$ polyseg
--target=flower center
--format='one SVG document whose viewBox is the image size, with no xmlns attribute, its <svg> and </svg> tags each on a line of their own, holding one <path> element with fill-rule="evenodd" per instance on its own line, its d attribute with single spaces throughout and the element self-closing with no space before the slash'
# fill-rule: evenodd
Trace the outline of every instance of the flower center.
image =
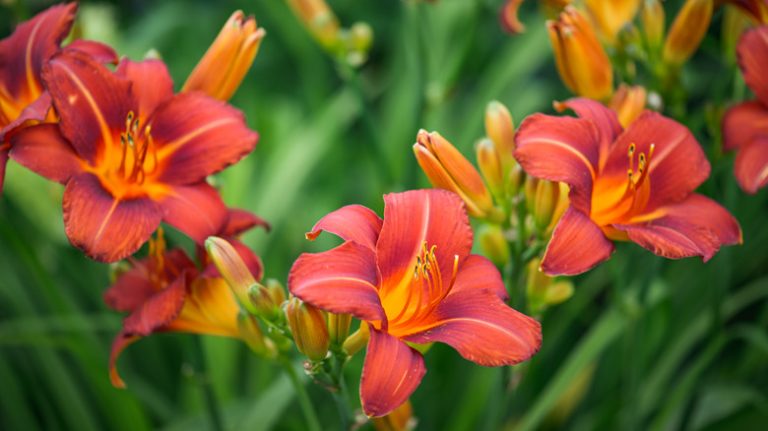
<svg viewBox="0 0 768 431">
<path fill-rule="evenodd" d="M 143 128 L 140 128 L 139 120 L 131 110 L 127 115 L 125 125 L 125 130 L 120 133 L 120 137 L 121 155 L 119 164 L 114 172 L 115 176 L 121 179 L 125 182 L 135 184 L 143 184 L 148 174 L 154 173 L 157 169 L 158 164 L 157 162 L 156 147 L 151 135 L 151 125 L 147 124 Z"/>
<path fill-rule="evenodd" d="M 410 282 L 404 285 L 404 289 L 398 289 L 390 294 L 394 298 L 384 298 L 385 310 L 388 318 L 389 332 L 412 333 L 413 329 L 428 323 L 428 319 L 436 307 L 451 291 L 454 285 L 458 270 L 458 256 L 454 255 L 452 274 L 449 282 L 444 284 L 436 254 L 437 248 L 434 244 L 429 248 L 425 240 L 422 249 L 416 260 Z"/>
</svg>

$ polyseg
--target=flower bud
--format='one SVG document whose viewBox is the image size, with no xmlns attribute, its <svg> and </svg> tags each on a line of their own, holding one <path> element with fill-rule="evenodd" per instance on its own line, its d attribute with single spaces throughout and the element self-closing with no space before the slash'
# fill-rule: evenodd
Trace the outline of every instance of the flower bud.
<svg viewBox="0 0 768 431">
<path fill-rule="evenodd" d="M 507 108 L 501 102 L 493 101 L 488 104 L 485 114 L 485 127 L 487 136 L 494 144 L 499 155 L 503 172 L 505 176 L 516 162 L 513 155 L 515 148 L 515 139 L 514 141 L 515 130 L 512 117 Z"/>
<path fill-rule="evenodd" d="M 339 39 L 340 26 L 338 20 L 333 12 L 324 0 L 289 0 L 289 5 L 315 39 L 324 47 L 328 49 L 334 49 Z"/>
<path fill-rule="evenodd" d="M 721 0 L 722 3 L 727 3 L 733 5 L 751 19 L 753 23 L 757 25 L 768 24 L 768 3 L 764 0 Z"/>
<path fill-rule="evenodd" d="M 476 143 L 475 148 L 478 165 L 484 179 L 491 191 L 492 195 L 498 199 L 502 199 L 504 195 L 504 185 L 502 168 L 499 154 L 493 143 L 488 139 L 482 139 Z"/>
<path fill-rule="evenodd" d="M 271 340 L 265 337 L 258 323 L 254 317 L 245 313 L 240 313 L 238 316 L 238 327 L 241 339 L 257 354 L 263 356 L 272 357 L 276 352 L 275 347 Z"/>
<path fill-rule="evenodd" d="M 620 123 L 625 129 L 644 111 L 646 103 L 646 90 L 641 86 L 629 86 L 625 84 L 621 84 L 617 91 L 614 94 L 608 106 L 617 114 Z"/>
<path fill-rule="evenodd" d="M 239 86 L 254 60 L 256 56 L 265 33 L 264 29 L 257 27 L 257 23 L 253 17 L 246 18 L 241 10 L 231 15 L 210 47 L 192 72 L 183 86 L 182 91 L 201 91 L 214 98 L 225 101 L 230 99 Z"/>
<path fill-rule="evenodd" d="M 617 41 L 617 37 L 620 31 L 624 27 L 634 19 L 640 5 L 640 0 L 586 0 L 585 5 L 590 16 L 603 40 L 610 45 L 615 45 Z"/>
<path fill-rule="evenodd" d="M 271 300 L 277 307 L 281 307 L 286 300 L 286 290 L 280 282 L 274 279 L 268 279 L 266 282 L 265 287 L 269 296 Z"/>
<path fill-rule="evenodd" d="M 359 329 L 347 337 L 342 346 L 343 351 L 349 356 L 352 356 L 365 346 L 368 342 L 370 335 L 368 324 L 361 321 Z"/>
<path fill-rule="evenodd" d="M 339 345 L 344 342 L 349 334 L 349 332 L 352 320 L 352 316 L 348 314 L 340 314 L 328 313 L 328 329 L 331 343 L 334 345 Z"/>
<path fill-rule="evenodd" d="M 504 30 L 511 34 L 517 34 L 525 32 L 525 26 L 519 19 L 518 14 L 519 8 L 523 1 L 524 0 L 506 0 L 499 13 L 500 22 Z"/>
<path fill-rule="evenodd" d="M 514 197 L 520 192 L 520 187 L 524 182 L 526 178 L 525 172 L 520 165 L 515 162 L 510 171 L 507 177 L 507 189 L 509 196 Z"/>
<path fill-rule="evenodd" d="M 558 183 L 558 193 L 556 205 L 551 217 L 551 221 L 544 233 L 545 237 L 549 237 L 562 216 L 570 205 L 569 194 L 570 188 L 566 183 L 560 182 Z"/>
<path fill-rule="evenodd" d="M 416 424 L 416 421 L 413 417 L 412 405 L 409 399 L 407 401 L 385 416 L 372 418 L 371 420 L 376 431 L 409 431 L 415 428 Z"/>
<path fill-rule="evenodd" d="M 574 8 L 569 6 L 560 14 L 558 21 L 548 21 L 547 25 L 552 46 L 554 51 L 557 68 L 562 80 L 569 89 L 578 95 L 597 100 L 604 100 L 611 96 L 613 88 L 613 75 L 610 61 L 588 20 Z"/>
<path fill-rule="evenodd" d="M 751 25 L 751 19 L 750 15 L 743 13 L 742 10 L 732 7 L 725 7 L 722 21 L 721 40 L 722 50 L 725 58 L 729 60 L 731 64 L 735 64 L 737 60 L 736 55 L 736 48 L 740 37 Z"/>
<path fill-rule="evenodd" d="M 687 0 L 676 17 L 672 25 L 665 41 L 662 54 L 662 58 L 665 63 L 675 66 L 679 66 L 686 62 L 692 55 L 696 51 L 705 35 L 710 23 L 714 6 L 713 0 Z"/>
<path fill-rule="evenodd" d="M 240 256 L 231 244 L 224 239 L 212 236 L 206 239 L 205 244 L 206 251 L 225 280 L 234 294 L 240 306 L 252 314 L 257 314 L 258 310 L 251 300 L 250 295 L 251 286 L 260 286 L 255 279 Z"/>
<path fill-rule="evenodd" d="M 256 283 L 248 288 L 248 294 L 250 302 L 256 311 L 256 314 L 268 320 L 273 321 L 280 315 L 280 303 L 274 301 L 268 288 L 258 283 Z"/>
<path fill-rule="evenodd" d="M 642 25 L 644 37 L 649 50 L 656 52 L 661 46 L 664 38 L 665 28 L 665 12 L 660 0 L 644 0 L 641 10 L 640 18 Z"/>
<path fill-rule="evenodd" d="M 547 275 L 539 269 L 540 261 L 537 257 L 529 262 L 527 269 L 527 284 L 526 289 L 529 307 L 535 315 L 540 313 L 550 306 L 564 302 L 572 296 L 573 292 L 573 284 L 568 280 L 558 280 Z"/>
<path fill-rule="evenodd" d="M 315 362 L 321 361 L 325 358 L 329 349 L 330 341 L 325 315 L 322 311 L 307 303 L 302 302 L 299 298 L 293 297 L 285 304 L 285 313 L 297 350 Z"/>
<path fill-rule="evenodd" d="M 559 199 L 559 193 L 560 189 L 557 183 L 531 177 L 527 177 L 525 185 L 526 208 L 533 219 L 534 224 L 538 231 L 544 232 L 551 222 L 556 207 Z"/>
<path fill-rule="evenodd" d="M 502 229 L 499 225 L 491 224 L 485 224 L 479 228 L 478 237 L 479 243 L 482 253 L 492 261 L 497 267 L 503 267 L 510 259 L 509 245 Z"/>
<path fill-rule="evenodd" d="M 436 132 L 428 133 L 422 129 L 417 136 L 417 143 L 412 147 L 419 164 L 434 187 L 452 191 L 460 196 L 464 201 L 470 215 L 480 218 L 486 218 L 498 211 L 494 206 L 491 195 L 477 170 L 453 145 Z"/>
</svg>

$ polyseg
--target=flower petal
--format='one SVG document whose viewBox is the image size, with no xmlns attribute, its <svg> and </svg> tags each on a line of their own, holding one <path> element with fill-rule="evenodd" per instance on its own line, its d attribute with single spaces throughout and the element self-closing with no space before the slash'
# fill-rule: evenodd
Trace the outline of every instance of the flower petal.
<svg viewBox="0 0 768 431">
<path fill-rule="evenodd" d="M 614 227 L 627 233 L 630 240 L 660 256 L 675 259 L 692 256 L 701 256 L 705 262 L 714 256 L 721 246 L 741 243 L 741 230 L 738 223 L 727 210 L 714 201 L 702 195 L 693 194 L 684 201 L 658 209 L 660 217 L 649 221 L 626 225 L 615 225 Z"/>
<path fill-rule="evenodd" d="M 598 129 L 600 136 L 600 147 L 599 152 L 601 157 L 607 157 L 610 146 L 621 133 L 623 129 L 615 112 L 604 105 L 591 99 L 583 98 L 573 98 L 562 102 L 555 102 L 554 106 L 557 111 L 562 112 L 567 109 L 571 109 L 581 118 L 592 121 Z"/>
<path fill-rule="evenodd" d="M 227 104 L 208 97 L 200 93 L 184 93 L 175 96 L 170 101 L 158 108 L 155 115 L 151 120 L 152 135 L 158 147 L 157 155 L 159 163 L 167 165 L 158 180 L 172 184 L 186 184 L 197 182 L 239 160 L 252 151 L 258 141 L 258 134 L 247 127 L 243 114 Z"/>
<path fill-rule="evenodd" d="M 768 135 L 762 138 L 757 139 L 741 148 L 738 152 L 735 161 L 734 167 L 736 179 L 743 190 L 749 193 L 754 194 L 759 189 L 768 184 Z"/>
<path fill-rule="evenodd" d="M 585 215 L 571 206 L 561 218 L 554 230 L 541 264 L 541 268 L 547 275 L 575 275 L 585 272 L 609 258 L 614 249 L 613 243 L 607 239 L 599 227 Z"/>
<path fill-rule="evenodd" d="M 351 314 L 362 320 L 371 321 L 385 321 L 385 314 L 380 302 L 377 290 L 378 280 L 373 252 L 366 247 L 353 242 L 346 242 L 340 246 L 325 252 L 314 254 L 304 253 L 294 262 L 288 277 L 288 288 L 292 294 L 318 308 L 337 314 Z"/>
<path fill-rule="evenodd" d="M 625 181 L 629 167 L 628 150 L 631 144 L 636 144 L 635 159 L 641 152 L 648 156 L 651 143 L 655 146 L 653 154 L 649 161 L 650 197 L 646 206 L 647 211 L 651 211 L 659 206 L 678 201 L 686 197 L 702 183 L 706 180 L 710 172 L 710 165 L 701 147 L 686 126 L 652 111 L 647 111 L 630 125 L 614 144 L 602 175 L 621 178 Z"/>
<path fill-rule="evenodd" d="M 97 177 L 89 173 L 81 173 L 71 178 L 67 184 L 63 198 L 63 210 L 65 229 L 68 238 L 73 245 L 83 250 L 90 257 L 101 262 L 113 262 L 124 258 L 135 252 L 151 235 L 160 223 L 162 212 L 158 205 L 148 198 L 116 199 L 108 193 L 100 183 Z"/>
<path fill-rule="evenodd" d="M 20 113 L 18 117 L 0 129 L 0 143 L 6 141 L 10 141 L 15 132 L 24 128 L 45 120 L 51 108 L 51 100 L 49 92 L 43 92 L 35 101 L 30 104 Z M 2 121 L 1 116 L 0 121 Z"/>
<path fill-rule="evenodd" d="M 268 231 L 271 229 L 269 223 L 263 219 L 248 211 L 239 209 L 234 209 L 230 208 L 228 211 L 227 221 L 221 233 L 222 236 L 234 236 L 239 235 L 247 231 L 256 226 L 261 227 Z"/>
<path fill-rule="evenodd" d="M 346 241 L 352 241 L 374 250 L 381 230 L 382 221 L 375 212 L 361 205 L 348 205 L 328 214 L 318 221 L 313 227 L 311 231 L 306 234 L 307 239 L 313 240 L 317 238 L 323 230 L 335 234 Z"/>
<path fill-rule="evenodd" d="M 722 125 L 724 142 L 723 143 L 724 150 L 732 150 L 747 144 L 753 141 L 760 136 L 768 136 L 768 106 L 762 104 L 756 101 L 751 101 L 739 104 L 729 109 L 724 116 Z"/>
<path fill-rule="evenodd" d="M 59 48 L 60 43 L 70 31 L 77 8 L 76 2 L 65 5 L 57 5 L 49 8 L 17 27 L 11 36 L 0 41 L 0 58 L 4 67 L 0 67 L 0 85 L 4 85 L 7 92 L 14 99 L 21 99 L 34 100 L 42 91 L 40 80 L 41 71 L 45 62 L 53 56 Z"/>
<path fill-rule="evenodd" d="M 2 193 L 4 182 L 4 178 L 7 165 L 8 157 L 9 153 L 7 148 L 0 148 L 0 194 Z"/>
<path fill-rule="evenodd" d="M 237 252 L 250 272 L 254 279 L 258 281 L 262 279 L 263 275 L 263 264 L 260 258 L 248 247 L 240 241 L 232 237 L 227 237 L 226 239 Z M 212 261 L 205 266 L 202 276 L 208 278 L 217 278 L 222 276 L 215 264 Z M 208 257 L 207 256 L 204 249 L 201 249 L 200 255 Z"/>
<path fill-rule="evenodd" d="M 494 366 L 511 365 L 527 360 L 539 350 L 542 336 L 539 322 L 509 307 L 493 291 L 486 289 L 465 289 L 454 291 L 439 304 L 436 311 L 437 325 L 427 330 L 407 337 L 407 341 L 418 343 L 443 342 L 453 347 L 466 359 L 485 366 Z"/>
<path fill-rule="evenodd" d="M 737 55 L 739 64 L 747 84 L 753 91 L 758 98 L 764 105 L 768 105 L 768 77 L 765 72 L 768 70 L 768 26 L 761 26 L 744 33 L 739 42 L 737 48 Z"/>
<path fill-rule="evenodd" d="M 564 182 L 571 186 L 570 197 L 571 203 L 580 210 L 588 214 L 591 204 L 591 192 L 598 164 L 601 138 L 599 130 L 595 122 L 569 117 L 558 117 L 539 114 L 535 114 L 526 118 L 522 123 L 516 135 L 516 144 L 515 157 L 527 173 L 533 176 L 553 181 Z"/>
<path fill-rule="evenodd" d="M 228 216 L 227 210 L 217 190 L 204 181 L 194 185 L 172 187 L 160 203 L 163 210 L 163 221 L 183 232 L 198 243 L 203 243 L 208 236 L 215 235 L 222 231 Z"/>
<path fill-rule="evenodd" d="M 106 44 L 91 40 L 77 39 L 68 44 L 65 48 L 67 50 L 76 50 L 87 54 L 100 63 L 109 64 L 117 64 L 119 59 L 117 54 L 113 48 Z"/>
<path fill-rule="evenodd" d="M 145 119 L 151 115 L 159 105 L 173 97 L 173 82 L 165 64 L 161 61 L 157 59 L 149 59 L 139 62 L 135 62 L 123 57 L 117 68 L 116 74 L 126 78 L 132 83 L 132 92 L 134 99 L 133 105 L 138 106 L 139 112 L 137 113 L 140 117 Z"/>
<path fill-rule="evenodd" d="M 74 50 L 70 50 L 53 58 L 43 72 L 43 79 L 51 95 L 53 103 L 60 118 L 59 126 L 61 131 L 82 158 L 93 163 L 98 155 L 111 149 L 119 149 L 120 144 L 115 142 L 117 135 L 116 131 L 124 130 L 127 116 L 132 107 L 130 103 L 130 82 L 111 73 L 107 68 L 84 53 Z"/>
<path fill-rule="evenodd" d="M 399 282 L 411 278 L 416 260 L 425 246 L 429 249 L 434 247 L 444 285 L 449 285 L 453 270 L 455 257 L 462 263 L 470 253 L 472 245 L 473 235 L 463 202 L 456 194 L 444 190 L 428 189 L 389 194 L 384 196 L 385 205 L 384 220 L 376 247 L 376 261 L 381 277 L 383 289 L 409 288 L 406 284 Z"/>
<path fill-rule="evenodd" d="M 451 291 L 455 293 L 465 290 L 476 291 L 487 290 L 497 295 L 501 300 L 506 301 L 509 297 L 508 293 L 498 270 L 494 264 L 488 259 L 482 256 L 473 254 L 469 256 L 459 267 L 455 283 Z"/>
<path fill-rule="evenodd" d="M 122 378 L 121 378 L 117 369 L 117 361 L 124 350 L 127 347 L 134 342 L 138 341 L 141 337 L 137 336 L 127 335 L 122 330 L 114 339 L 110 350 L 109 367 L 110 380 L 113 386 L 116 388 L 122 389 L 126 387 L 125 383 Z"/>
<path fill-rule="evenodd" d="M 11 142 L 12 151 L 11 156 L 15 161 L 36 173 L 51 180 L 65 183 L 73 176 L 82 171 L 83 164 L 70 144 L 61 134 L 58 127 L 54 124 L 41 124 L 36 126 L 26 128 L 13 135 Z"/>
<path fill-rule="evenodd" d="M 363 410 L 369 417 L 377 417 L 386 415 L 405 402 L 418 386 L 426 371 L 422 355 L 402 341 L 386 333 L 370 328 L 370 337 L 364 362 L 360 384 L 360 393 Z"/>
<path fill-rule="evenodd" d="M 237 321 L 240 308 L 226 281 L 221 278 L 195 278 L 188 284 L 185 300 L 178 316 L 163 326 L 163 330 L 229 337 L 236 337 L 240 334 Z"/>
</svg>

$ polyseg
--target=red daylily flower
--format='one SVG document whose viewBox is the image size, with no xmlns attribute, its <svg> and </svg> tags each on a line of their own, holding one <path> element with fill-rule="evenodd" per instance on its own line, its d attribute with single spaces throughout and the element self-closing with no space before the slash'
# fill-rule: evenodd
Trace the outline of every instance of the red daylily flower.
<svg viewBox="0 0 768 431">
<path fill-rule="evenodd" d="M 4 176 L 10 145 L 9 140 L 14 131 L 26 125 L 50 119 L 50 98 L 44 89 L 41 78 L 41 71 L 48 60 L 60 50 L 60 43 L 70 32 L 77 8 L 77 3 L 53 6 L 18 26 L 12 35 L 0 41 L 0 191 L 2 191 Z M 78 40 L 67 46 L 67 50 L 76 50 L 86 53 L 103 62 L 117 62 L 117 56 L 111 48 L 97 42 Z"/>
<path fill-rule="evenodd" d="M 221 277 L 213 264 L 208 262 L 204 248 L 198 256 L 203 263 L 202 273 L 182 249 L 166 251 L 162 233 L 150 243 L 150 257 L 134 262 L 132 268 L 120 276 L 104 295 L 105 301 L 110 308 L 130 314 L 125 318 L 122 329 L 113 342 L 110 358 L 110 377 L 114 386 L 121 388 L 125 386 L 116 369 L 116 363 L 123 350 L 130 344 L 155 332 L 180 332 L 240 338 L 241 334 L 238 324 L 239 306 L 225 280 Z M 241 244 L 235 248 L 257 281 L 263 276 L 263 268 L 259 257 L 234 237 L 256 225 L 258 218 L 243 210 L 229 210 L 227 225 L 219 234 L 228 238 L 229 242 Z"/>
<path fill-rule="evenodd" d="M 383 416 L 406 401 L 426 373 L 423 357 L 406 343 L 443 342 L 452 346 L 465 358 L 482 365 L 495 366 L 516 364 L 529 358 L 538 351 L 541 341 L 541 328 L 537 321 L 514 310 L 504 303 L 507 294 L 499 273 L 487 258 L 470 254 L 473 235 L 462 200 L 453 193 L 442 190 L 420 190 L 386 195 L 383 221 L 368 208 L 357 205 L 346 206 L 323 217 L 306 236 L 312 240 L 325 230 L 346 240 L 342 245 L 322 253 L 301 255 L 290 271 L 288 285 L 293 295 L 318 308 L 337 314 L 352 314 L 369 326 L 370 335 L 360 386 L 360 394 L 364 412 L 370 416 Z"/>
<path fill-rule="evenodd" d="M 724 150 L 737 150 L 734 168 L 736 178 L 743 191 L 753 194 L 768 183 L 768 25 L 747 31 L 741 38 L 737 48 L 738 61 L 747 85 L 752 89 L 757 99 L 739 104 L 729 109 L 723 119 Z"/>
<path fill-rule="evenodd" d="M 572 99 L 555 105 L 558 110 L 573 109 L 580 118 L 535 114 L 525 120 L 517 131 L 515 156 L 525 171 L 532 176 L 566 183 L 570 186 L 570 205 L 555 228 L 541 265 L 542 269 L 550 275 L 573 275 L 585 272 L 608 258 L 614 249 L 613 240 L 631 240 L 658 255 L 672 259 L 701 255 L 704 261 L 710 260 L 722 245 L 741 243 L 741 231 L 737 222 L 726 209 L 707 197 L 692 192 L 709 176 L 710 166 L 701 148 L 689 130 L 680 124 L 655 112 L 646 111 L 625 129 L 619 124 L 616 113 L 596 102 L 586 99 Z"/>
<path fill-rule="evenodd" d="M 206 177 L 241 159 L 255 147 L 259 135 L 247 128 L 242 113 L 228 105 L 197 92 L 174 95 L 172 81 L 164 64 L 156 59 L 139 62 L 122 60 L 115 74 L 89 57 L 76 52 L 68 52 L 52 58 L 42 74 L 60 120 L 59 125 L 43 124 L 24 129 L 13 137 L 11 158 L 42 176 L 66 185 L 63 202 L 66 233 L 71 243 L 96 260 L 110 262 L 119 260 L 135 252 L 163 221 L 177 228 L 199 243 L 220 231 L 227 218 L 227 211 L 217 191 L 205 182 Z"/>
</svg>

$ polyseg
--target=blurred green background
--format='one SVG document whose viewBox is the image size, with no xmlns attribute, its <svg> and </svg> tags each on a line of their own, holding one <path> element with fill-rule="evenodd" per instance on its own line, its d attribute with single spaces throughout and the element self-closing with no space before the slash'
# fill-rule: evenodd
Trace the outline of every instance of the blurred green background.
<svg viewBox="0 0 768 431">
<path fill-rule="evenodd" d="M 179 86 L 235 9 L 254 14 L 267 35 L 250 73 L 232 100 L 262 137 L 254 153 L 216 179 L 228 204 L 252 210 L 272 223 L 272 232 L 253 231 L 244 238 L 265 261 L 267 276 L 284 281 L 293 260 L 303 251 L 323 250 L 335 243 L 331 237 L 309 244 L 303 235 L 322 215 L 348 203 L 361 203 L 381 213 L 383 193 L 428 186 L 410 150 L 418 129 L 438 130 L 469 157 L 474 141 L 483 135 L 482 121 L 485 105 L 495 98 L 508 106 L 517 122 L 535 111 L 551 112 L 551 101 L 570 97 L 557 76 L 543 20 L 535 1 L 526 2 L 521 14 L 529 30 L 513 38 L 501 31 L 497 15 L 501 0 L 441 0 L 437 2 L 329 0 L 344 26 L 367 21 L 375 35 L 369 60 L 357 71 L 342 67 L 319 47 L 282 0 L 219 1 L 83 1 L 78 22 L 83 35 L 113 44 L 120 54 L 140 60 L 150 48 L 159 51 Z M 732 177 L 732 156 L 721 156 L 716 118 L 729 99 L 749 97 L 731 55 L 723 53 L 718 12 L 703 46 L 683 73 L 688 113 L 682 120 L 696 134 L 713 163 L 713 176 L 701 189 L 730 209 L 743 225 L 744 245 L 725 249 L 706 265 L 695 259 L 666 262 L 632 244 L 622 244 L 609 262 L 577 279 L 574 297 L 543 315 L 544 345 L 526 370 L 510 403 L 502 406 L 502 370 L 474 366 L 446 346 L 435 346 L 426 357 L 428 373 L 412 399 L 419 429 L 453 430 L 502 429 L 645 430 L 768 429 L 768 191 L 749 197 L 738 189 Z M 120 327 L 121 316 L 106 309 L 101 297 L 109 282 L 109 267 L 88 260 L 65 239 L 61 217 L 61 189 L 10 162 L 0 206 L 0 429 L 181 430 L 211 429 L 206 402 L 216 403 L 226 429 L 301 429 L 305 428 L 290 383 L 278 367 L 252 355 L 239 341 L 178 334 L 157 334 L 129 347 L 118 365 L 129 389 L 115 390 L 109 383 L 107 367 L 110 342 Z M 45 8 L 49 2 L 0 0 L 0 36 L 8 35 L 14 24 Z M 306 382 L 323 424 L 333 430 L 338 423 L 335 406 L 321 387 Z M 351 392 L 355 395 L 362 354 L 347 367 Z M 666 1 L 668 20 L 681 2 Z M 171 240 L 189 246 L 180 235 L 171 234 Z"/>
</svg>

